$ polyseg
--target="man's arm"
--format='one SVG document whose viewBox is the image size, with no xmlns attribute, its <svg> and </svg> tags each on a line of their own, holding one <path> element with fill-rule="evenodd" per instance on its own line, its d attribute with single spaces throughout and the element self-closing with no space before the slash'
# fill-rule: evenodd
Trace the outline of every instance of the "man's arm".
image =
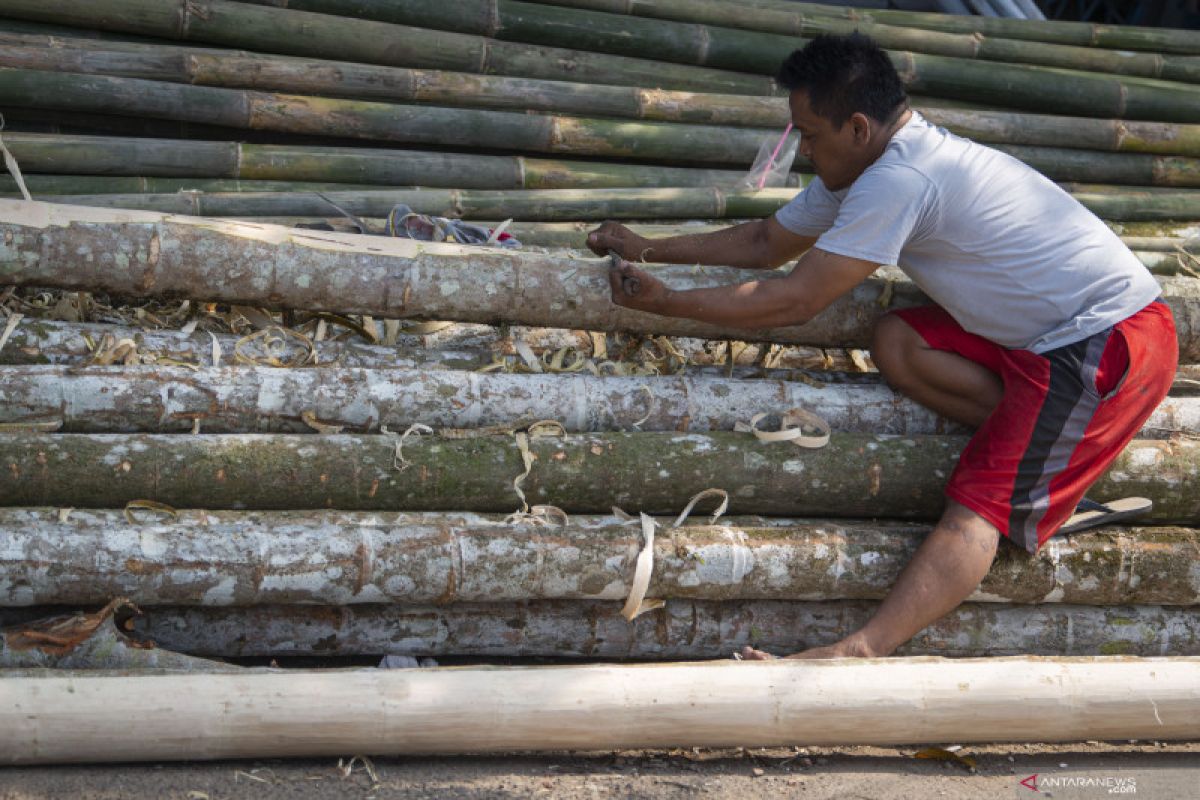
<svg viewBox="0 0 1200 800">
<path fill-rule="evenodd" d="M 680 263 L 738 267 L 752 269 L 772 269 L 788 262 L 810 248 L 817 238 L 798 235 L 786 229 L 773 216 L 709 233 L 660 238 L 643 237 L 616 222 L 606 222 L 588 235 L 587 242 L 589 248 L 598 255 L 604 256 L 615 250 L 624 259 L 635 262 Z"/>
<path fill-rule="evenodd" d="M 687 318 L 722 326 L 760 329 L 804 324 L 875 271 L 879 265 L 873 262 L 834 254 L 818 249 L 809 249 L 787 276 L 719 287 L 678 291 L 671 290 L 649 273 L 625 262 L 609 271 L 613 302 L 619 305 L 671 317 Z M 638 289 L 630 295 L 625 288 L 634 286 Z"/>
</svg>

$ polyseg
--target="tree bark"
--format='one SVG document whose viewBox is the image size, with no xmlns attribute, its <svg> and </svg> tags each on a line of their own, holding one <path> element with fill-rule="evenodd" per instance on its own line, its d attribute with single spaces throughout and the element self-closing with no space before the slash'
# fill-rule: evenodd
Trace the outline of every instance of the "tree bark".
<svg viewBox="0 0 1200 800">
<path fill-rule="evenodd" d="M 189 297 L 214 301 L 368 314 L 386 318 L 415 317 L 489 323 L 504 321 L 522 324 L 841 347 L 866 346 L 875 320 L 888 308 L 927 302 L 911 282 L 869 278 L 805 325 L 765 330 L 734 329 L 622 309 L 611 304 L 606 260 L 551 257 L 405 240 L 287 229 L 280 227 L 138 212 L 0 200 L 0 279 L 9 284 L 107 292 L 124 296 Z M 1200 282 L 1190 278 L 1160 278 L 1166 300 L 1175 314 L 1182 361 L 1200 361 Z M 677 289 L 735 283 L 747 279 L 746 271 L 711 267 L 699 273 L 687 266 L 656 267 L 667 284 Z M 610 189 L 578 193 L 592 197 Z"/>
<path fill-rule="evenodd" d="M 406 607 L 375 605 L 333 607 L 263 606 L 248 608 L 160 607 L 146 610 L 138 630 L 166 647 L 209 657 L 311 655 L 341 656 L 397 653 L 438 656 L 671 659 L 727 658 L 748 644 L 780 655 L 836 642 L 865 623 L 878 604 L 866 601 L 817 603 L 774 601 L 716 602 L 678 600 L 628 622 L 620 615 L 620 602 L 545 601 L 511 604 L 466 604 L 441 607 Z M 897 654 L 966 657 L 1017 655 L 1200 655 L 1200 611 L 1193 607 L 1040 605 L 1036 606 L 989 604 L 964 604 L 917 635 Z"/>
<path fill-rule="evenodd" d="M 0 509 L 0 606 L 95 605 L 117 595 L 144 605 L 208 606 L 497 603 L 531 600 L 624 600 L 630 593 L 635 560 L 643 545 L 641 528 L 610 517 L 571 517 L 567 523 L 508 522 L 501 518 L 457 513 L 379 515 L 347 512 L 180 512 L 175 519 L 155 519 L 146 511 L 132 523 L 119 512 L 74 510 L 64 519 L 53 509 Z M 712 526 L 697 522 L 672 529 L 670 519 L 660 518 L 648 597 L 675 600 L 878 600 L 886 594 L 928 529 L 910 524 L 730 518 Z M 994 565 L 970 600 L 988 603 L 1200 605 L 1200 585 L 1193 567 L 1198 532 L 1187 528 L 1110 528 L 1053 539 L 1033 558 L 1017 547 L 1003 546 Z"/>
<path fill-rule="evenodd" d="M 803 745 L 918 744 L 927 742 L 1076 741 L 1087 739 L 1191 739 L 1200 734 L 1200 702 L 1195 691 L 1196 659 L 1018 659 L 999 661 L 870 660 L 756 664 L 603 665 L 328 672 L 251 673 L 235 675 L 145 676 L 132 693 L 123 681 L 75 677 L 10 679 L 0 696 L 0 746 L 7 762 L 16 764 L 388 754 L 459 753 L 695 747 L 771 747 Z M 1055 708 L 1055 714 L 1030 715 L 1030 708 Z"/>
<path fill-rule="evenodd" d="M 220 368 L 31 366 L 6 368 L 0 395 L 0 424 L 60 419 L 62 432 L 188 432 L 197 422 L 205 433 L 313 432 L 305 417 L 359 433 L 378 432 L 381 426 L 400 431 L 416 422 L 437 428 L 524 427 L 539 420 L 554 419 L 571 432 L 610 431 L 697 431 L 730 430 L 759 411 L 781 413 L 796 406 L 814 410 L 837 431 L 904 434 L 960 432 L 965 429 L 900 396 L 877 380 L 859 383 L 824 383 L 761 379 L 747 380 L 689 376 L 599 377 L 587 373 L 508 374 L 414 367 L 365 370 L 339 368 L 289 369 L 240 365 Z M 1169 399 L 1150 425 L 1200 428 L 1200 402 Z"/>
<path fill-rule="evenodd" d="M 397 436 L 340 435 L 0 434 L 0 496 L 6 504 L 115 508 L 135 500 L 155 500 L 177 508 L 423 510 L 449 509 L 507 513 L 522 505 L 513 481 L 526 470 L 518 443 L 512 435 L 461 436 L 463 431 L 439 436 L 409 436 L 396 459 Z M 913 519 L 935 519 L 944 508 L 943 488 L 966 441 L 966 437 L 835 434 L 827 448 L 806 451 L 786 443 L 766 444 L 742 433 L 614 433 L 528 437 L 533 466 L 521 486 L 530 504 L 553 504 L 570 513 L 607 513 L 614 504 L 634 513 L 676 514 L 700 490 L 720 487 L 731 495 L 731 513 Z M 1156 503 L 1144 523 L 1200 524 L 1200 443 L 1185 438 L 1161 441 L 1135 440 L 1090 491 L 1096 500 L 1145 495 Z"/>
<path fill-rule="evenodd" d="M 51 618 L 0 629 L 0 670 L 72 669 L 77 670 L 112 670 L 167 669 L 174 671 L 222 672 L 241 670 L 235 666 L 160 649 L 151 643 L 137 641 L 125 635 L 116 625 L 112 614 L 130 608 L 137 613 L 137 609 L 124 598 L 111 601 L 97 613 Z"/>
</svg>

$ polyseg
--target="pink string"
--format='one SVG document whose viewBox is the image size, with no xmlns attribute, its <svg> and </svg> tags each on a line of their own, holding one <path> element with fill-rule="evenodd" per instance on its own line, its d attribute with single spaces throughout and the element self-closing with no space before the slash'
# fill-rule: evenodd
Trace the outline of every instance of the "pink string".
<svg viewBox="0 0 1200 800">
<path fill-rule="evenodd" d="M 761 190 L 764 186 L 769 172 L 793 128 L 793 123 L 789 122 L 782 136 L 771 154 L 768 162 L 758 183 L 757 189 Z"/>
</svg>

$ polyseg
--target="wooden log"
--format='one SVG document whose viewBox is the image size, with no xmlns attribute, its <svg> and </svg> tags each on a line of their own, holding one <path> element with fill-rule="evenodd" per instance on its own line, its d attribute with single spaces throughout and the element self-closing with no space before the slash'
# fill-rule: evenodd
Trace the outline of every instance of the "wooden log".
<svg viewBox="0 0 1200 800">
<path fill-rule="evenodd" d="M 131 639 L 115 624 L 114 613 L 141 613 L 127 599 L 111 600 L 97 613 L 55 617 L 0 629 L 0 675 L 8 675 L 10 670 L 60 669 L 65 670 L 118 670 L 153 669 L 194 672 L 214 672 L 239 671 L 239 667 L 157 648 L 151 643 Z"/>
<path fill-rule="evenodd" d="M 489 189 L 624 186 L 733 186 L 746 174 L 742 171 L 547 159 L 522 156 L 504 156 L 372 148 L 88 136 L 6 133 L 3 140 L 26 172 L 87 173 L 108 176 L 144 176 L 236 179 L 394 185 L 418 185 Z M 28 175 L 34 195 L 38 176 Z M 800 176 L 793 176 L 788 184 L 800 185 Z M 327 205 L 322 214 L 334 213 Z"/>
<path fill-rule="evenodd" d="M 929 50 L 928 40 L 946 38 L 914 32 L 905 34 L 906 41 L 885 45 L 905 84 L 927 93 L 1053 111 L 1098 106 L 1115 116 L 1177 121 L 1200 121 L 1200 93 L 1192 84 L 1155 80 L 1166 68 L 1174 79 L 1200 81 L 1200 67 L 1189 60 L 1153 55 L 1124 54 L 1015 42 L 971 42 L 971 36 L 953 44 L 948 55 L 932 55 L 894 47 L 917 39 Z M 323 12 L 340 19 L 361 16 L 397 23 L 488 36 L 500 40 L 542 45 L 565 44 L 580 50 L 640 56 L 649 51 L 662 61 L 773 75 L 781 62 L 805 41 L 792 35 L 649 19 L 503 0 L 481 0 L 453 9 L 415 0 L 372 3 L 361 0 L 250 0 L 259 3 Z M 1125 78 L 1092 70 L 1106 69 L 1134 73 L 1140 77 Z M 1033 58 L 1051 65 L 1044 67 L 1010 62 Z M 1000 61 L 975 61 L 984 53 Z M 1185 103 L 1191 107 L 1183 111 L 1172 105 Z"/>
<path fill-rule="evenodd" d="M 107 292 L 122 296 L 192 297 L 205 300 L 366 314 L 386 318 L 420 317 L 482 323 L 507 322 L 600 330 L 625 330 L 687 336 L 838 347 L 867 345 L 874 320 L 889 307 L 911 306 L 925 301 L 912 283 L 869 278 L 805 325 L 767 330 L 733 329 L 619 309 L 610 303 L 606 260 L 563 258 L 404 240 L 287 229 L 275 226 L 0 199 L 0 227 L 5 243 L 0 252 L 0 279 L 9 284 Z M 1200 361 L 1200 283 L 1190 278 L 1159 278 L 1176 319 L 1182 361 Z M 665 282 L 676 289 L 736 283 L 745 279 L 745 271 L 711 267 L 699 274 L 688 266 L 658 267 Z M 527 194 L 605 207 L 600 196 L 611 192 L 616 206 L 634 195 L 676 200 L 684 190 L 549 190 Z M 746 196 L 707 190 L 710 204 L 741 217 Z M 754 197 L 790 196 L 790 190 L 758 192 Z M 485 280 L 462 280 L 466 268 Z M 519 287 L 520 304 L 508 287 Z"/>
<path fill-rule="evenodd" d="M 963 428 L 898 395 L 881 382 L 827 383 L 759 379 L 750 381 L 691 376 L 611 377 L 580 373 L 512 374 L 397 367 L 373 371 L 347 368 L 293 369 L 241 365 L 230 367 L 89 367 L 35 366 L 6 368 L 0 395 L 0 425 L 55 419 L 63 432 L 187 432 L 195 427 L 208 433 L 313 432 L 309 420 L 348 431 L 377 432 L 382 426 L 399 432 L 413 424 L 455 429 L 498 427 L 518 429 L 543 419 L 555 419 L 571 432 L 608 431 L 727 431 L 759 411 L 782 412 L 799 406 L 819 413 L 835 430 L 895 434 L 963 432 Z M 1200 402 L 1168 399 L 1147 427 L 1200 430 Z"/>
<path fill-rule="evenodd" d="M 0 604 L 7 606 L 98 604 L 113 596 L 126 596 L 142 605 L 206 606 L 496 603 L 544 599 L 624 600 L 630 592 L 636 559 L 643 546 L 641 528 L 609 517 L 576 517 L 546 525 L 459 513 L 377 515 L 347 512 L 240 512 L 182 511 L 174 518 L 155 519 L 147 512 L 132 522 L 116 511 L 73 510 L 63 520 L 56 509 L 0 509 Z M 709 526 L 701 521 L 672 529 L 670 518 L 661 518 L 648 598 L 721 600 L 778 599 L 816 601 L 883 598 L 927 531 L 927 527 L 902 524 L 731 518 Z M 1200 603 L 1200 583 L 1192 566 L 1198 532 L 1188 528 L 1110 528 L 1051 540 L 1034 558 L 1015 547 L 1003 546 L 992 569 L 970 600 L 991 603 L 1034 603 L 1195 605 Z"/>
<path fill-rule="evenodd" d="M 0 744 L 7 763 L 28 764 L 384 754 L 459 753 L 691 747 L 755 747 L 804 745 L 917 744 L 932 741 L 1077 741 L 1087 739 L 1191 739 L 1200 732 L 1195 659 L 1018 659 L 998 661 L 868 660 L 750 664 L 612 665 L 264 673 L 221 675 L 145 676 L 131 693 L 123 681 L 83 677 L 13 678 L 0 684 Z M 1029 708 L 1056 708 L 1034 724 Z M 1013 674 L 1029 679 L 1014 687 Z"/>
<path fill-rule="evenodd" d="M 7 368 L 1 393 L 0 425 L 55 420 L 60 431 L 77 433 L 184 432 L 198 428 L 208 433 L 313 432 L 310 421 L 362 433 L 403 429 L 413 424 L 455 429 L 498 427 L 518 429 L 540 420 L 555 419 L 569 432 L 632 431 L 727 431 L 759 411 L 781 412 L 798 406 L 818 413 L 835 431 L 911 435 L 965 432 L 965 428 L 933 413 L 868 376 L 849 384 L 839 373 L 827 381 L 749 380 L 690 375 L 598 376 L 588 372 L 527 374 L 483 373 L 447 368 L 464 355 L 451 352 L 444 363 L 426 357 L 425 363 L 443 366 L 429 370 L 422 364 L 376 369 L 329 367 L 318 369 L 281 369 L 272 366 L 190 367 L 148 365 L 144 368 L 36 366 Z M 1200 431 L 1200 404 L 1189 398 L 1167 398 L 1145 424 L 1142 435 L 1152 439 L 1173 433 Z"/>
<path fill-rule="evenodd" d="M 178 508 L 248 509 L 335 508 L 351 510 L 460 510 L 507 513 L 522 505 L 513 480 L 526 473 L 520 442 L 511 435 L 469 435 L 450 430 L 441 436 L 407 437 L 398 456 L 399 436 L 259 434 L 182 436 L 173 434 L 0 434 L 0 496 L 5 504 L 114 508 L 136 500 L 153 500 Z M 959 436 L 897 436 L 839 433 L 825 449 L 804 450 L 785 443 L 765 444 L 744 433 L 715 432 L 706 434 L 616 433 L 529 437 L 527 448 L 533 463 L 520 486 L 529 504 L 553 504 L 570 513 L 607 513 L 614 504 L 634 513 L 677 514 L 698 491 L 717 487 L 730 493 L 731 513 L 936 520 L 944 507 L 944 486 L 967 439 Z M 1134 440 L 1090 492 L 1098 500 L 1140 495 L 1154 500 L 1154 510 L 1144 518 L 1146 524 L 1200 524 L 1199 443 L 1186 437 L 1167 440 Z"/>
<path fill-rule="evenodd" d="M 657 374 L 810 381 L 870 382 L 879 376 L 863 372 L 844 351 L 753 343 L 680 338 L 647 340 L 641 337 L 576 330 L 452 323 L 426 330 L 421 325 L 403 325 L 397 334 L 395 347 L 366 344 L 366 340 L 340 333 L 311 344 L 317 360 L 314 365 L 370 369 L 435 368 L 477 370 L 503 363 L 501 371 L 536 372 L 519 350 L 518 342 L 543 361 L 543 372 L 552 371 L 553 360 L 560 350 L 568 367 L 579 357 L 590 358 L 601 374 L 618 374 L 622 364 L 605 362 L 611 359 Z M 27 317 L 18 321 L 5 347 L 0 350 L 0 364 L 58 364 L 79 366 L 92 363 L 107 334 L 112 345 L 128 338 L 135 343 L 140 363 L 167 366 L 173 361 L 212 366 L 212 342 L 215 337 L 223 358 L 235 352 L 241 336 L 203 331 L 144 330 L 117 325 L 74 323 Z M 290 363 L 302 358 L 306 346 L 277 331 L 263 337 L 278 341 L 278 359 Z"/>
<path fill-rule="evenodd" d="M 285 54 L 405 67 L 417 67 L 594 83 L 770 95 L 777 91 L 768 77 L 630 57 L 496 41 L 485 37 L 433 30 L 220 0 L 171 0 L 113 0 L 102 7 L 89 4 L 70 7 L 19 0 L 6 0 L 3 13 L 12 18 Z"/>
<path fill-rule="evenodd" d="M 617 157 L 656 161 L 679 161 L 751 164 L 762 142 L 778 138 L 777 130 L 690 125 L 680 123 L 638 122 L 532 114 L 524 112 L 411 105 L 259 92 L 100 75 L 84 75 L 38 70 L 0 68 L 0 103 L 17 107 L 51 108 L 88 113 L 114 113 L 276 132 L 442 146 L 486 148 L 502 140 L 507 149 L 530 152 Z"/>
<path fill-rule="evenodd" d="M 1200 67 L 1193 60 L 1154 53 L 1118 52 L 1104 48 L 1001 38 L 977 33 L 955 33 L 852 19 L 839 19 L 779 9 L 732 6 L 719 0 L 563 0 L 535 0 L 553 5 L 705 25 L 806 37 L 822 34 L 849 34 L 856 31 L 870 36 L 883 47 L 940 55 L 994 61 L 1031 64 L 1195 82 L 1200 78 Z M 288 6 L 333 5 L 327 0 L 285 0 Z"/>
<path fill-rule="evenodd" d="M 66 194 L 141 193 L 169 193 L 193 191 L 208 192 L 319 192 L 379 190 L 379 184 L 360 184 L 325 182 L 223 179 L 219 178 L 167 178 L 131 176 L 62 175 L 23 174 L 23 179 L 31 194 L 38 196 Z M 16 197 L 21 194 L 14 178 L 8 176 L 0 176 L 0 196 Z"/>
<path fill-rule="evenodd" d="M 664 608 L 641 615 L 631 624 L 620 615 L 621 601 L 539 601 L 509 604 L 469 604 L 415 607 L 384 605 L 321 607 L 269 605 L 243 608 L 155 607 L 137 622 L 139 632 L 170 648 L 207 657 L 376 655 L 391 652 L 434 656 L 671 659 L 728 658 L 747 644 L 781 655 L 836 642 L 865 623 L 878 604 L 873 602 L 704 601 L 670 600 Z M 986 604 L 965 604 L 924 630 L 897 651 L 897 655 L 984 656 L 1027 655 L 1200 655 L 1200 612 L 1194 607 Z"/>
</svg>

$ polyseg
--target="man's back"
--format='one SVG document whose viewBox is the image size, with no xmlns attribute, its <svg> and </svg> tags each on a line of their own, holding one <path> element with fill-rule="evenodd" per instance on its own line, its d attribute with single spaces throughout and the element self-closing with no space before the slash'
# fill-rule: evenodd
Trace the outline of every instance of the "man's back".
<svg viewBox="0 0 1200 800">
<path fill-rule="evenodd" d="M 815 247 L 842 255 L 898 265 L 937 303 L 948 310 L 964 328 L 1007 347 L 1046 352 L 1108 328 L 1139 310 L 1159 295 L 1158 285 L 1136 258 L 1103 223 L 1052 182 L 1010 156 L 950 134 L 916 115 L 892 137 L 882 155 L 846 190 L 831 193 L 818 180 L 776 216 L 785 227 L 802 234 L 821 234 Z"/>
</svg>

